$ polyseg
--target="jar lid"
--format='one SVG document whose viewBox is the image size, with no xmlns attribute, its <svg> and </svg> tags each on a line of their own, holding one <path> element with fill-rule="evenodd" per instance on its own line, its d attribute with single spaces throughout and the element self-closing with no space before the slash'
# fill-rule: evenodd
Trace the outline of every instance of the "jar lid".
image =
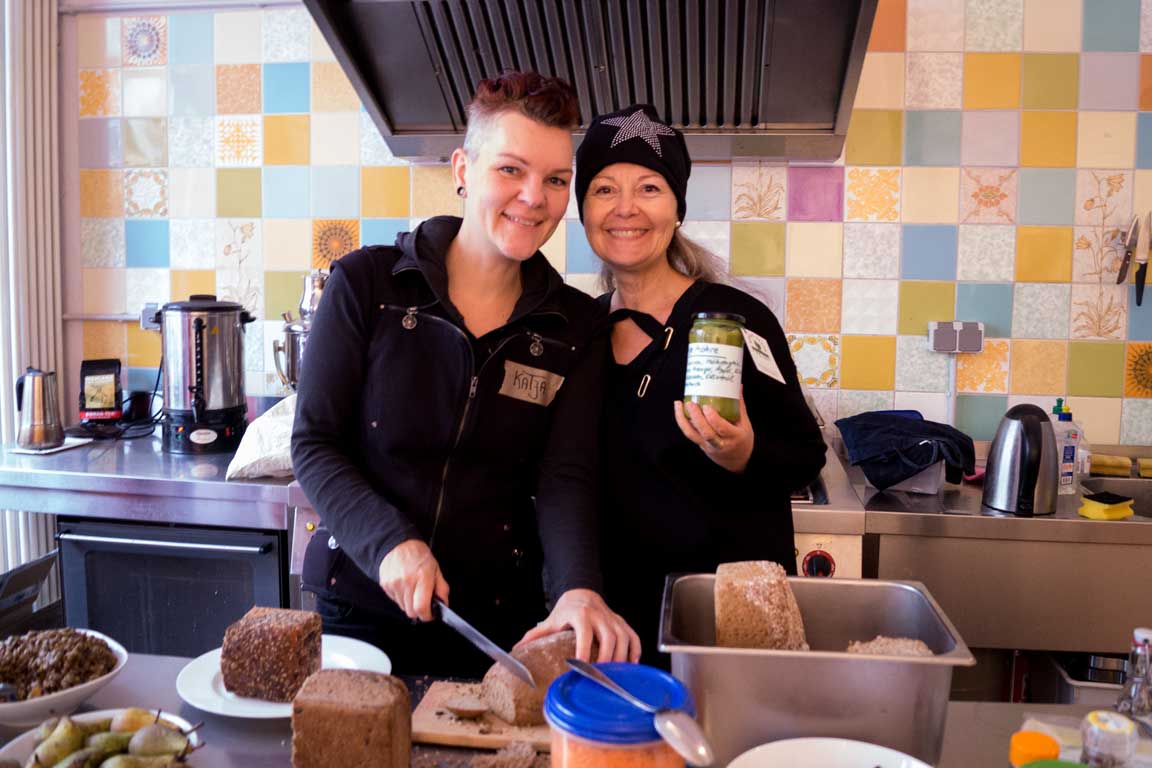
<svg viewBox="0 0 1152 768">
<path fill-rule="evenodd" d="M 1152 643 L 1152 628 L 1144 627 L 1138 627 L 1133 630 L 1133 641 L 1136 643 L 1146 643 L 1144 642 Z"/>
<path fill-rule="evenodd" d="M 743 325 L 746 323 L 745 317 L 739 314 L 719 312 L 699 312 L 694 315 L 695 320 L 714 320 L 734 322 Z"/>
<path fill-rule="evenodd" d="M 244 306 L 236 302 L 217 300 L 216 295 L 202 294 L 195 294 L 190 296 L 188 300 L 165 303 L 160 311 L 193 312 L 235 312 L 244 310 Z"/>
<path fill-rule="evenodd" d="M 1111 710 L 1097 710 L 1086 714 L 1081 725 L 1081 734 L 1085 750 L 1127 759 L 1134 755 L 1138 738 L 1135 723 L 1123 715 Z"/>
<path fill-rule="evenodd" d="M 1010 741 L 1009 760 L 1013 766 L 1023 766 L 1044 759 L 1055 759 L 1059 757 L 1061 747 L 1055 738 L 1041 732 L 1021 730 L 1013 734 Z"/>
<path fill-rule="evenodd" d="M 578 737 L 594 741 L 615 744 L 636 744 L 656 741 L 661 738 L 654 726 L 652 715 L 641 710 L 595 682 L 573 671 L 569 671 L 555 680 L 548 689 L 544 705 L 544 715 L 554 727 Z M 683 683 L 664 671 L 643 665 L 620 662 L 596 664 L 601 671 L 638 698 L 656 707 L 681 708 L 695 715 L 695 707 L 690 693 Z"/>
</svg>

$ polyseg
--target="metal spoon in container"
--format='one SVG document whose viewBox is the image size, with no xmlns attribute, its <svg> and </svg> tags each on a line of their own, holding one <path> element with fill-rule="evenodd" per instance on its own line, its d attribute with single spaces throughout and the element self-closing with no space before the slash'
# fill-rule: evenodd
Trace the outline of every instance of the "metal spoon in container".
<svg viewBox="0 0 1152 768">
<path fill-rule="evenodd" d="M 701 728 L 691 714 L 684 710 L 667 708 L 657 708 L 639 699 L 615 682 L 594 665 L 575 659 L 567 659 L 567 665 L 576 672 L 598 683 L 633 705 L 653 715 L 654 726 L 663 739 L 691 766 L 705 768 L 712 765 L 715 759 L 713 750 Z"/>
</svg>

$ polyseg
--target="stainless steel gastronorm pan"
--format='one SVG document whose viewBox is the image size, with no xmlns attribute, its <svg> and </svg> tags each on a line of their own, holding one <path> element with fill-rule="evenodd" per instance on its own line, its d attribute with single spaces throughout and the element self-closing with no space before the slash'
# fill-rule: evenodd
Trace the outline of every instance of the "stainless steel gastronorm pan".
<svg viewBox="0 0 1152 768">
<path fill-rule="evenodd" d="M 828 736 L 858 739 L 895 748 L 934 765 L 940 758 L 953 667 L 975 665 L 975 658 L 924 586 L 920 582 L 840 579 L 790 578 L 812 651 L 802 652 L 715 647 L 714 574 L 669 576 L 665 585 L 659 648 L 671 654 L 672 672 L 689 686 L 696 700 L 701 722 L 717 753 L 717 765 L 722 766 L 747 749 L 769 741 L 804 736 Z M 846 654 L 849 641 L 871 639 L 878 635 L 919 638 L 936 654 L 930 658 Z"/>
</svg>

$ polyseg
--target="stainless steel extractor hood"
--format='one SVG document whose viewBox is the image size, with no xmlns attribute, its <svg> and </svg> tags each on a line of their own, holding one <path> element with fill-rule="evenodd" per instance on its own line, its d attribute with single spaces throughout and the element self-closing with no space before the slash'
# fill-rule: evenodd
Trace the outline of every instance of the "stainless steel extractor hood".
<svg viewBox="0 0 1152 768">
<path fill-rule="evenodd" d="M 841 152 L 878 0 L 303 0 L 392 152 L 399 157 L 445 158 L 461 143 L 465 124 L 464 109 L 477 81 L 506 69 L 531 69 L 570 80 L 579 93 L 582 127 L 594 116 L 637 102 L 651 102 L 669 123 L 685 131 L 694 159 L 743 157 L 833 161 Z"/>
</svg>

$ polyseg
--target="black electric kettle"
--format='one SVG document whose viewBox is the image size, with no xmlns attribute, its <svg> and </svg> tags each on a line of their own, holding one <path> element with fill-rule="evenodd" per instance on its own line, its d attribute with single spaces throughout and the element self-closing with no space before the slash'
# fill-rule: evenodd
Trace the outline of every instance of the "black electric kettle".
<svg viewBox="0 0 1152 768">
<path fill-rule="evenodd" d="M 1059 469 L 1053 427 L 1046 413 L 1035 405 L 1023 404 L 1011 408 L 1001 420 L 988 454 L 981 512 L 994 515 L 1012 515 L 1026 517 L 1054 514 L 1056 510 Z"/>
<path fill-rule="evenodd" d="M 61 424 L 57 390 L 56 374 L 29 367 L 24 374 L 18 377 L 16 384 L 17 407 L 20 414 L 17 441 L 19 447 L 29 450 L 41 450 L 59 447 L 65 443 L 65 435 Z"/>
</svg>

